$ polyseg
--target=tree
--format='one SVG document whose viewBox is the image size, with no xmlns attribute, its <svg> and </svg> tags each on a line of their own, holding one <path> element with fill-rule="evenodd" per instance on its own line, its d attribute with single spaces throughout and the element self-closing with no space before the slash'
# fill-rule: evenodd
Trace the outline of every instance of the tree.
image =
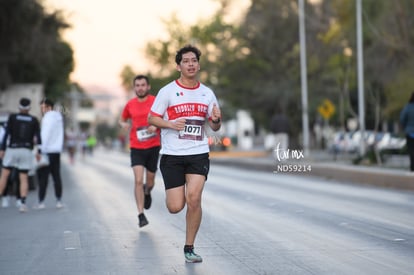
<svg viewBox="0 0 414 275">
<path fill-rule="evenodd" d="M 1 24 L 0 33 L 0 86 L 1 90 L 11 83 L 22 83 L 39 82 L 45 84 L 45 92 L 48 97 L 56 98 L 61 96 L 69 87 L 69 75 L 73 68 L 74 64 L 73 57 L 73 52 L 70 45 L 62 40 L 60 32 L 70 26 L 64 19 L 61 11 L 55 11 L 47 14 L 42 5 L 36 0 L 4 0 L 0 2 L 0 20 Z"/>
<path fill-rule="evenodd" d="M 413 89 L 412 72 L 414 68 L 414 22 L 411 17 L 414 11 L 414 2 L 405 0 L 387 1 L 381 1 L 381 5 L 377 1 L 369 0 L 364 6 L 364 20 L 368 29 L 364 33 L 367 37 L 366 48 L 366 71 L 369 76 L 369 89 L 380 94 L 383 99 L 384 118 L 396 120 L 401 109 L 407 101 Z"/>
<path fill-rule="evenodd" d="M 239 44 L 234 34 L 238 32 L 236 27 L 224 20 L 232 1 L 220 0 L 222 7 L 212 18 L 206 20 L 202 20 L 191 26 L 185 28 L 174 14 L 169 20 L 164 21 L 168 34 L 167 39 L 160 39 L 148 42 L 146 49 L 146 54 L 148 58 L 154 65 L 157 69 L 152 73 L 146 73 L 150 76 L 151 82 L 152 90 L 157 91 L 163 86 L 177 77 L 177 72 L 175 68 L 174 58 L 177 50 L 186 44 L 194 44 L 202 51 L 201 62 L 202 71 L 200 75 L 201 81 L 215 90 L 220 97 L 225 92 L 220 90 L 220 66 L 229 55 L 233 55 L 240 56 Z M 132 78 L 129 72 L 130 66 L 125 66 L 123 72 L 121 73 L 122 83 L 132 83 Z M 234 114 L 226 113 L 231 108 L 222 109 L 225 113 L 224 115 L 227 119 Z"/>
<path fill-rule="evenodd" d="M 411 91 L 412 83 L 408 71 L 412 71 L 414 62 L 413 45 L 414 38 L 413 21 L 409 15 L 414 11 L 414 2 L 405 0 L 385 1 L 364 0 L 363 5 L 363 23 L 364 69 L 367 123 L 368 128 L 377 129 L 383 120 L 396 119 L 401 108 L 406 102 Z M 356 47 L 355 36 L 356 25 L 355 20 L 355 1 L 336 0 L 329 2 L 334 6 L 336 20 L 341 26 L 342 36 L 349 46 Z M 356 91 L 356 83 L 352 81 L 349 89 Z"/>
<path fill-rule="evenodd" d="M 238 54 L 229 54 L 220 65 L 220 72 L 219 89 L 227 103 L 249 111 L 253 116 L 258 127 L 269 130 L 271 117 L 276 114 L 283 114 L 289 117 L 292 133 L 297 137 L 300 130 L 301 109 L 300 90 L 298 30 L 297 1 L 289 1 L 279 0 L 275 1 L 265 0 L 253 1 L 238 29 L 233 35 L 233 39 L 237 41 L 235 49 L 228 49 Z M 292 139 L 292 146 L 296 146 L 298 140 Z"/>
<path fill-rule="evenodd" d="M 120 74 L 121 81 L 122 86 L 126 93 L 128 93 L 132 90 L 133 86 L 133 84 L 132 82 L 136 74 L 134 72 L 131 66 L 129 65 L 125 65 L 122 70 Z"/>
<path fill-rule="evenodd" d="M 185 28 L 176 17 L 166 22 L 170 38 L 148 42 L 147 55 L 159 68 L 155 75 L 173 79 L 176 72 L 172 65 L 172 58 L 179 47 L 187 43 L 194 43 L 204 52 L 200 63 L 203 69 L 201 80 L 214 89 L 226 107 L 223 111 L 232 111 L 242 108 L 251 112 L 257 124 L 264 128 L 268 128 L 271 117 L 276 113 L 283 113 L 290 118 L 292 135 L 297 137 L 301 130 L 301 111 L 298 21 L 298 13 L 297 0 L 254 0 L 239 24 L 229 24 L 224 20 L 229 1 L 221 1 L 223 7 L 211 18 Z M 365 79 L 366 119 L 368 128 L 375 128 L 385 119 L 396 118 L 398 112 L 406 102 L 414 84 L 411 76 L 414 68 L 414 22 L 410 16 L 414 11 L 414 2 L 407 0 L 385 1 L 363 0 L 363 16 L 364 24 L 363 35 Z M 317 108 L 326 97 L 337 105 L 338 114 L 333 117 L 332 124 L 344 129 L 348 118 L 357 117 L 358 103 L 356 73 L 356 44 L 355 1 L 343 0 L 325 0 L 315 4 L 308 2 L 306 6 L 306 17 L 309 115 L 312 123 L 318 120 Z"/>
<path fill-rule="evenodd" d="M 413 70 L 413 43 L 414 39 L 413 22 L 410 18 L 414 8 L 414 2 L 405 0 L 391 1 L 385 1 L 363 0 L 363 32 L 365 95 L 367 128 L 372 129 L 379 129 L 381 122 L 385 120 L 396 119 L 399 111 L 408 98 L 413 82 L 409 72 Z M 310 6 L 307 10 L 308 41 L 309 65 L 309 95 L 316 96 L 312 91 L 318 91 L 318 94 L 329 97 L 340 106 L 339 124 L 344 128 L 346 118 L 357 116 L 356 49 L 356 38 L 355 1 L 333 0 L 329 1 L 323 1 L 319 4 Z"/>
</svg>

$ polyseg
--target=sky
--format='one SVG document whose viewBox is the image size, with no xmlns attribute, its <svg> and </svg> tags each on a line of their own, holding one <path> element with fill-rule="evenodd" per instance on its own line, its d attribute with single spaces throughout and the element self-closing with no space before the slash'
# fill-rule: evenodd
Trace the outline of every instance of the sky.
<svg viewBox="0 0 414 275">
<path fill-rule="evenodd" d="M 193 24 L 214 14 L 220 6 L 216 0 L 153 0 L 149 1 L 137 0 L 44 0 L 47 8 L 64 10 L 65 16 L 72 27 L 63 33 L 64 39 L 71 44 L 74 51 L 75 69 L 71 76 L 71 80 L 79 83 L 86 91 L 91 90 L 95 92 L 117 94 L 125 94 L 121 87 L 120 73 L 124 65 L 131 65 L 136 72 L 148 72 L 148 66 L 144 53 L 145 46 L 148 41 L 162 38 L 166 34 L 162 19 L 170 19 L 174 13 L 182 20 L 183 24 Z M 239 6 L 242 2 L 245 7 L 249 0 L 235 0 Z"/>
</svg>

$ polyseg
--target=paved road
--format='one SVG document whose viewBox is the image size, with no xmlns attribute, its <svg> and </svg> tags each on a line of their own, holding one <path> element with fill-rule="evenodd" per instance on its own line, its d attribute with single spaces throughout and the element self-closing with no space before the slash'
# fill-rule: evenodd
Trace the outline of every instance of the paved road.
<svg viewBox="0 0 414 275">
<path fill-rule="evenodd" d="M 153 206 L 147 213 L 150 224 L 142 229 L 138 228 L 132 192 L 132 172 L 129 166 L 128 155 L 119 153 L 104 153 L 100 151 L 92 158 L 88 158 L 71 166 L 65 162 L 63 167 L 65 208 L 59 210 L 54 208 L 53 189 L 48 189 L 47 210 L 31 210 L 25 214 L 19 214 L 15 208 L 0 209 L 0 245 L 0 274 L 203 274 L 362 274 L 414 274 L 414 218 L 414 193 L 410 191 L 401 191 L 354 185 L 340 184 L 324 179 L 300 177 L 293 175 L 254 171 L 213 164 L 205 190 L 203 205 L 203 221 L 196 244 L 197 251 L 203 256 L 205 262 L 198 264 L 186 264 L 183 259 L 182 248 L 184 237 L 184 212 L 177 215 L 168 214 L 164 204 L 163 184 L 159 175 L 153 194 L 154 199 Z M 35 193 L 31 192 L 28 200 L 29 206 L 35 202 Z"/>
</svg>

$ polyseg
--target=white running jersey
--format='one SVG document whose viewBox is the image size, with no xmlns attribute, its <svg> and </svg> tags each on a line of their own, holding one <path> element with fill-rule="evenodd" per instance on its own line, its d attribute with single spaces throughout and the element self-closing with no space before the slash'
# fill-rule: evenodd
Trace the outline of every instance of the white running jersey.
<svg viewBox="0 0 414 275">
<path fill-rule="evenodd" d="M 186 118 L 186 125 L 184 131 L 179 131 L 167 128 L 161 129 L 161 149 L 160 154 L 177 155 L 189 155 L 200 154 L 209 152 L 208 138 L 206 135 L 205 127 L 210 127 L 205 123 L 206 119 L 210 119 L 214 103 L 219 108 L 216 97 L 211 89 L 200 83 L 195 88 L 190 88 L 182 86 L 175 80 L 162 88 L 159 92 L 151 108 L 151 115 L 161 117 L 166 120 L 173 121 L 180 118 Z"/>
</svg>

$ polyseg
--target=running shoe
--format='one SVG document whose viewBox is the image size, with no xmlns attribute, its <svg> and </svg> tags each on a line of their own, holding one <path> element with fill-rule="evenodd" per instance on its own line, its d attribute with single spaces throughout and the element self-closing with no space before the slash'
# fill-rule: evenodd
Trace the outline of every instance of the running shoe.
<svg viewBox="0 0 414 275">
<path fill-rule="evenodd" d="M 56 206 L 56 208 L 61 209 L 59 208 L 63 208 L 63 203 L 62 205 L 61 201 L 57 201 Z"/>
<path fill-rule="evenodd" d="M 27 212 L 27 208 L 26 204 L 22 203 L 19 208 L 19 211 L 22 213 Z"/>
<path fill-rule="evenodd" d="M 152 202 L 152 198 L 150 193 L 151 192 L 147 190 L 147 188 L 146 184 L 143 185 L 144 191 L 144 207 L 145 209 L 149 209 L 151 206 Z"/>
<path fill-rule="evenodd" d="M 7 208 L 9 207 L 9 203 L 10 199 L 9 196 L 3 196 L 2 199 L 2 206 L 3 208 Z"/>
<path fill-rule="evenodd" d="M 195 253 L 193 248 L 190 249 L 184 252 L 185 260 L 186 262 L 191 263 L 195 263 L 202 262 L 202 257 L 199 255 Z"/>
<path fill-rule="evenodd" d="M 139 227 L 142 227 L 148 224 L 149 223 L 144 214 L 142 213 L 138 215 L 139 223 Z"/>
<path fill-rule="evenodd" d="M 33 208 L 39 210 L 45 209 L 45 204 L 42 202 L 40 203 Z"/>
</svg>

